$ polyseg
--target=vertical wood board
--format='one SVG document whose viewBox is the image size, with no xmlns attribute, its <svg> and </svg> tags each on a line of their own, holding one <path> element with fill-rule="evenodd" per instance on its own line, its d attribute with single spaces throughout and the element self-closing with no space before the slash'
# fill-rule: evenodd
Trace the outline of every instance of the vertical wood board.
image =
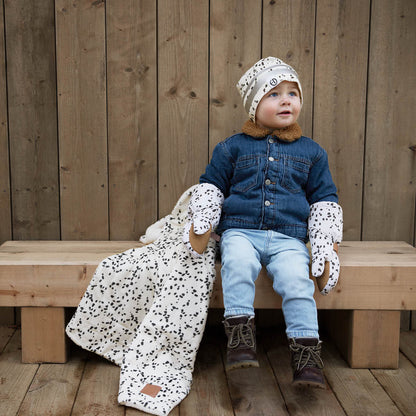
<svg viewBox="0 0 416 416">
<path fill-rule="evenodd" d="M 261 16 L 262 10 L 261 1 L 245 0 L 238 0 L 228 1 L 216 0 L 210 2 L 210 72 L 209 133 L 210 155 L 216 144 L 231 135 L 240 132 L 243 124 L 249 117 L 244 109 L 241 97 L 236 87 L 237 82 L 247 69 L 261 57 Z"/>
<path fill-rule="evenodd" d="M 5 0 L 5 25 L 7 60 L 7 73 L 10 155 L 11 184 L 13 219 L 13 237 L 17 239 L 60 239 L 59 225 L 58 151 L 57 146 L 56 91 L 54 14 L 54 1 L 40 0 L 35 3 L 22 0 L 13 1 Z"/>
<path fill-rule="evenodd" d="M 8 129 L 8 115 L 6 64 L 4 29 L 4 2 L 1 0 L 0 3 L 0 214 L 0 244 L 12 238 L 11 196 L 10 183 L 9 156 Z M 0 318 L 0 324 L 14 324 L 15 319 L 14 314 L 14 308 L 3 308 Z"/>
<path fill-rule="evenodd" d="M 332 175 L 338 190 L 340 201 L 344 211 L 344 239 L 359 240 L 361 235 L 361 209 L 365 127 L 366 123 L 366 98 L 367 76 L 368 38 L 370 12 L 370 1 L 354 0 L 346 2 L 335 2 L 328 0 L 318 0 L 317 5 L 315 75 L 313 136 L 327 151 Z"/>
<path fill-rule="evenodd" d="M 56 28 L 58 91 L 58 106 L 61 198 L 61 219 L 62 239 L 91 240 L 108 239 L 108 192 L 107 147 L 106 81 L 105 42 L 105 3 L 100 1 L 56 0 Z"/>
<path fill-rule="evenodd" d="M 107 1 L 106 11 L 107 15 L 107 64 L 108 112 L 109 176 L 109 205 L 110 239 L 118 239 L 133 240 L 143 233 L 147 227 L 157 219 L 157 88 L 156 79 L 157 75 L 156 58 L 156 3 L 152 0 L 131 0 L 122 2 Z"/>
<path fill-rule="evenodd" d="M 12 237 L 11 214 L 10 185 L 9 162 L 8 127 L 7 101 L 6 70 L 5 42 L 4 35 L 4 24 L 3 1 L 0 1 L 0 210 L 1 214 L 0 219 L 0 244 Z"/>
<path fill-rule="evenodd" d="M 158 4 L 158 77 L 159 111 L 158 115 L 159 137 L 159 216 L 163 216 L 170 212 L 181 194 L 189 187 L 197 182 L 202 170 L 208 162 L 208 66 L 209 1 L 205 0 L 196 2 L 189 0 L 161 0 Z"/>
<path fill-rule="evenodd" d="M 416 144 L 414 134 L 414 116 L 416 105 L 416 55 L 415 51 L 416 39 L 416 2 L 403 0 L 392 2 L 386 0 L 372 1 L 367 114 L 366 149 L 365 167 L 363 231 L 362 238 L 366 240 L 402 240 L 413 243 L 415 209 L 416 173 L 415 152 L 410 150 L 409 146 Z"/>
<path fill-rule="evenodd" d="M 415 145 L 412 121 L 415 104 L 416 66 L 414 50 L 416 42 L 416 3 L 408 0 L 332 2 L 328 0 L 259 0 L 201 1 L 180 0 L 94 1 L 41 0 L 35 3 L 21 0 L 0 0 L 0 25 L 0 239 L 136 239 L 156 217 L 169 213 L 182 191 L 198 181 L 216 143 L 239 130 L 246 117 L 235 84 L 244 71 L 262 56 L 278 56 L 295 67 L 301 78 L 305 101 L 299 121 L 305 135 L 311 135 L 326 148 L 344 212 L 346 239 L 414 241 L 416 177 L 415 153 L 408 148 Z"/>
<path fill-rule="evenodd" d="M 298 120 L 304 135 L 312 137 L 314 63 L 315 7 L 315 1 L 311 0 L 296 0 L 270 1 L 264 0 L 263 13 L 263 48 L 262 57 L 273 56 L 278 57 L 288 64 L 294 67 L 300 78 L 303 94 L 303 104 L 301 113 Z"/>
</svg>

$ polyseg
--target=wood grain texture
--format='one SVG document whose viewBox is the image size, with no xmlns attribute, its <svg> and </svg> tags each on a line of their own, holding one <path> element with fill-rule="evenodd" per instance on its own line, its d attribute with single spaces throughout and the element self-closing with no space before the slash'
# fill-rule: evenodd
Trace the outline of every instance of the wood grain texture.
<svg viewBox="0 0 416 416">
<path fill-rule="evenodd" d="M 408 359 L 402 354 L 400 354 L 399 361 L 399 368 L 393 371 L 389 371 L 384 369 L 375 369 L 371 370 L 372 373 L 404 415 L 411 415 L 415 413 L 416 405 L 416 397 L 414 390 L 416 383 L 416 369 Z"/>
<path fill-rule="evenodd" d="M 67 346 L 65 332 L 65 312 L 64 308 L 55 308 L 51 307 L 43 308 L 29 308 L 23 307 L 21 310 L 22 332 L 22 362 L 27 363 L 49 362 L 56 363 L 65 363 L 67 360 Z"/>
<path fill-rule="evenodd" d="M 344 239 L 351 240 L 361 239 L 361 209 L 365 127 L 368 45 L 370 10 L 370 1 L 355 0 L 347 2 L 333 2 L 329 0 L 318 0 L 317 5 L 315 75 L 314 104 L 314 122 L 313 133 L 314 139 L 324 147 L 328 153 L 329 162 L 332 175 L 338 190 L 340 201 L 344 211 Z"/>
<path fill-rule="evenodd" d="M 263 1 L 263 48 L 262 57 L 276 56 L 295 68 L 299 75 L 303 93 L 303 104 L 301 113 L 298 121 L 302 128 L 303 134 L 312 138 L 313 110 L 314 64 L 315 47 L 314 43 L 315 37 L 315 1 L 309 0 L 285 0 L 283 1 Z"/>
<path fill-rule="evenodd" d="M 59 142 L 60 157 L 61 219 L 62 239 L 96 240 L 108 238 L 108 186 L 107 153 L 106 74 L 105 49 L 105 2 L 57 0 L 56 5 L 56 33 L 57 55 Z"/>
<path fill-rule="evenodd" d="M 19 329 L 13 336 L 1 355 L 0 366 L 1 381 L 0 388 L 0 414 L 5 415 L 16 415 L 19 409 L 29 387 L 39 367 L 39 364 L 25 364 L 21 363 L 21 333 Z"/>
<path fill-rule="evenodd" d="M 158 4 L 158 43 L 159 127 L 159 216 L 162 217 L 171 211 L 179 196 L 190 186 L 197 183 L 202 170 L 208 162 L 208 66 L 209 2 L 205 0 L 196 2 L 189 0 L 161 0 Z"/>
<path fill-rule="evenodd" d="M 415 206 L 416 180 L 415 153 L 408 148 L 414 143 L 414 110 L 416 106 L 416 98 L 414 92 L 416 85 L 416 54 L 414 53 L 416 41 L 416 2 L 402 0 L 391 3 L 385 0 L 375 2 L 372 2 L 367 115 L 366 150 L 365 167 L 363 231 L 362 238 L 370 240 L 381 239 L 398 239 L 413 242 Z"/>
<path fill-rule="evenodd" d="M 262 346 L 257 345 L 257 356 L 259 363 L 259 368 L 245 368 L 232 370 L 227 373 L 228 388 L 234 410 L 235 416 L 246 416 L 267 415 L 284 416 L 289 415 L 281 392 L 278 387 L 269 361 Z M 223 362 L 226 360 L 225 347 L 223 350 Z M 256 382 L 262 379 L 262 383 Z"/>
<path fill-rule="evenodd" d="M 0 301 L 2 306 L 77 306 L 99 262 L 110 255 L 121 252 L 140 245 L 134 242 L 103 241 L 99 242 L 90 241 L 68 242 L 70 241 L 34 242 L 15 241 L 4 243 L 0 249 Z M 328 296 L 322 296 L 316 290 L 315 298 L 319 309 L 406 310 L 416 309 L 416 299 L 414 295 L 414 274 L 416 266 L 416 249 L 408 244 L 401 242 L 347 242 L 340 245 L 339 253 L 342 266 L 340 278 L 336 289 Z M 263 268 L 256 282 L 256 295 L 254 306 L 268 309 L 281 308 L 281 298 L 273 291 L 271 282 Z M 221 281 L 219 277 L 220 264 L 216 264 L 218 278 L 215 282 L 210 307 L 223 308 Z"/>
<path fill-rule="evenodd" d="M 11 185 L 13 225 L 13 237 L 17 239 L 60 239 L 59 219 L 58 152 L 57 141 L 55 47 L 54 20 L 54 4 L 49 0 L 44 0 L 34 3 L 20 0 L 16 1 L 5 1 L 5 25 L 7 60 L 7 73 Z"/>
<path fill-rule="evenodd" d="M 109 362 L 97 357 L 91 360 L 87 363 L 78 394 L 73 408 L 71 414 L 75 416 L 93 416 L 97 415 L 116 416 L 124 416 L 125 412 L 125 408 L 119 405 L 117 400 L 119 385 L 119 380 L 120 368 Z"/>
<path fill-rule="evenodd" d="M 12 238 L 12 222 L 11 213 L 10 184 L 9 161 L 8 126 L 7 101 L 6 57 L 5 52 L 4 23 L 3 0 L 0 3 L 0 211 L 2 215 L 0 217 L 0 244 Z"/>
<path fill-rule="evenodd" d="M 353 0 L 348 2 L 285 0 L 280 1 L 242 0 L 219 1 L 161 0 L 160 4 L 149 0 L 119 2 L 51 0 L 41 0 L 34 5 L 22 0 L 1 0 L 4 5 L 4 39 L 0 39 L 0 145 L 1 162 L 0 181 L 1 239 L 108 239 L 134 239 L 157 217 L 169 212 L 181 193 L 198 180 L 216 143 L 238 130 L 246 117 L 235 83 L 246 68 L 262 56 L 277 55 L 295 67 L 300 74 L 305 100 L 300 120 L 305 135 L 311 135 L 328 150 L 331 168 L 339 191 L 345 219 L 345 239 L 402 239 L 413 243 L 415 230 L 415 170 L 411 119 L 415 101 L 412 92 L 416 76 L 413 48 L 416 41 L 415 3 L 407 0 L 374 2 Z"/>
<path fill-rule="evenodd" d="M 241 97 L 236 87 L 237 82 L 247 69 L 261 58 L 261 1 L 243 0 L 228 1 L 216 0 L 210 2 L 210 102 L 209 133 L 210 155 L 216 144 L 231 135 L 241 131 L 241 126 L 249 118 L 243 107 Z M 205 166 L 200 171 L 203 173 Z"/>
<path fill-rule="evenodd" d="M 293 388 L 290 384 L 289 352 L 284 333 L 274 328 L 262 328 L 257 340 L 260 347 L 262 364 L 268 373 L 266 377 L 255 377 L 262 371 L 249 372 L 236 387 L 235 378 L 232 393 L 226 384 L 227 376 L 222 365 L 221 351 L 225 351 L 225 339 L 218 320 L 215 328 L 207 328 L 197 356 L 190 395 L 170 412 L 169 416 L 189 415 L 228 416 L 231 402 L 231 414 L 259 415 L 261 409 L 267 409 L 264 415 L 288 414 L 292 416 L 313 415 L 338 416 L 340 408 L 345 416 L 399 414 L 413 415 L 416 386 L 414 379 L 415 367 L 401 355 L 399 370 L 351 370 L 329 339 L 323 343 L 324 371 L 330 384 L 327 390 L 300 388 Z M 122 409 L 121 416 L 144 416 L 149 414 L 129 407 L 118 406 L 114 399 L 118 391 L 117 376 L 119 369 L 94 355 L 83 351 L 74 345 L 70 361 L 63 366 L 54 364 L 30 365 L 20 363 L 20 337 L 12 338 L 7 347 L 0 355 L 0 372 L 1 376 L 0 391 L 0 411 L 2 415 L 28 414 L 45 416 L 48 403 L 54 416 L 60 414 L 67 415 L 68 403 L 73 400 L 73 408 L 78 414 L 103 415 L 119 414 L 117 409 Z M 273 391 L 274 387 L 278 399 L 269 397 L 259 407 L 246 405 L 262 400 L 266 391 Z M 258 396 L 239 399 L 248 390 Z M 77 382 L 79 387 L 75 398 L 72 393 Z M 271 403 L 279 403 L 274 407 L 265 407 Z M 5 329 L 0 327 L 0 340 Z M 85 371 L 79 374 L 82 365 Z M 198 409 L 209 410 L 198 413 Z M 415 336 L 412 345 L 416 346 Z M 255 375 L 250 380 L 248 375 Z"/>
<path fill-rule="evenodd" d="M 0 0 L 0 177 L 0 242 L 10 239 L 74 239 L 78 240 L 135 239 L 157 218 L 169 212 L 183 191 L 199 179 L 217 142 L 241 129 L 241 124 L 246 118 L 235 84 L 242 72 L 262 56 L 277 55 L 295 67 L 301 78 L 305 101 L 299 120 L 305 135 L 311 135 L 326 148 L 344 212 L 344 240 L 403 240 L 414 244 L 416 225 L 415 216 L 416 170 L 412 119 L 415 106 L 416 64 L 413 50 L 416 43 L 416 2 L 407 0 L 390 1 L 268 0 L 193 1 L 189 0 L 129 0 L 124 2 L 84 0 L 40 0 L 35 3 L 21 0 Z M 407 312 L 402 324 L 415 329 L 416 320 Z"/>
<path fill-rule="evenodd" d="M 400 348 L 401 350 L 405 355 L 413 364 L 414 365 L 416 365 L 416 331 L 412 330 L 413 331 L 404 331 L 401 333 L 400 342 Z"/>
<path fill-rule="evenodd" d="M 7 89 L 6 64 L 4 30 L 4 6 L 3 1 L 0 1 L 0 214 L 0 244 L 12 238 L 11 196 L 10 183 L 9 156 L 8 124 L 7 103 Z M 14 308 L 4 308 L 0 317 L 0 324 L 14 324 Z"/>
<path fill-rule="evenodd" d="M 180 416 L 208 415 L 234 416 L 230 399 L 227 389 L 227 378 L 224 373 L 224 368 L 221 356 L 222 349 L 218 347 L 215 343 L 202 342 L 198 354 L 193 375 L 192 388 L 188 396 L 180 403 Z"/>
<path fill-rule="evenodd" d="M 402 415 L 388 395 L 370 372 L 366 369 L 353 369 L 346 367 L 344 362 L 339 356 L 334 346 L 327 343 L 323 355 L 323 359 L 326 364 L 325 369 L 325 375 L 330 386 L 347 415 L 364 416 L 386 414 L 394 416 Z"/>
<path fill-rule="evenodd" d="M 83 375 L 85 364 L 81 354 L 79 354 L 71 359 L 67 364 L 45 364 L 40 366 L 28 390 L 19 410 L 19 416 L 48 415 L 70 415 L 72 407 L 78 391 L 79 385 Z"/>
<path fill-rule="evenodd" d="M 110 239 L 117 240 L 123 239 L 130 240 L 136 239 L 145 232 L 146 228 L 157 220 L 157 94 L 156 37 L 157 33 L 156 18 L 156 3 L 152 0 L 131 0 L 122 2 L 110 1 L 106 2 L 107 48 L 108 123 L 109 171 L 109 215 Z"/>
<path fill-rule="evenodd" d="M 0 353 L 2 353 L 16 331 L 16 329 L 10 326 L 7 326 L 1 323 L 0 328 Z"/>
<path fill-rule="evenodd" d="M 351 312 L 351 320 L 350 347 L 348 353 L 348 362 L 352 368 L 398 368 L 398 362 L 399 341 L 400 333 L 400 311 L 380 311 L 356 310 Z M 365 343 L 356 341 L 366 339 Z"/>
</svg>

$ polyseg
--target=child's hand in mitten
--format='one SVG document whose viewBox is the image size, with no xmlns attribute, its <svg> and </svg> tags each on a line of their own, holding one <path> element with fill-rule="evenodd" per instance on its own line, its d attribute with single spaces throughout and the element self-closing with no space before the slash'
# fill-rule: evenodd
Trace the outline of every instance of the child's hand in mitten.
<svg viewBox="0 0 416 416">
<path fill-rule="evenodd" d="M 342 239 L 342 208 L 337 204 L 333 202 L 323 201 L 311 205 L 308 223 L 309 236 L 311 244 L 312 265 L 311 270 L 313 276 L 317 278 L 318 284 L 322 294 L 328 294 L 336 285 L 339 277 L 340 265 L 337 252 L 334 248 L 334 243 L 340 243 Z M 328 280 L 325 282 L 318 282 L 324 272 L 325 262 L 329 263 Z"/>
<path fill-rule="evenodd" d="M 216 228 L 220 220 L 222 206 L 224 199 L 222 192 L 214 185 L 207 183 L 202 183 L 195 188 L 192 194 L 188 209 L 188 221 L 184 228 L 183 241 L 188 249 L 194 257 L 201 257 L 202 253 L 204 249 L 197 248 L 193 245 L 192 236 L 194 235 L 201 236 L 208 233 Z M 208 242 L 209 237 L 206 241 Z"/>
</svg>

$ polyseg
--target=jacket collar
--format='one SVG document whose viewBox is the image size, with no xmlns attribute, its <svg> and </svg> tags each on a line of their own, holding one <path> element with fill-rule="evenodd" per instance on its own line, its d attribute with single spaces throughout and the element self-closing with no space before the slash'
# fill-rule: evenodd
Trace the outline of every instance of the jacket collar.
<svg viewBox="0 0 416 416">
<path fill-rule="evenodd" d="M 242 132 L 256 138 L 262 138 L 271 135 L 275 136 L 281 140 L 285 141 L 290 142 L 294 141 L 298 139 L 302 136 L 302 132 L 301 128 L 298 123 L 296 123 L 284 128 L 273 130 L 265 128 L 260 127 L 251 120 L 249 118 L 244 124 L 242 128 Z"/>
</svg>

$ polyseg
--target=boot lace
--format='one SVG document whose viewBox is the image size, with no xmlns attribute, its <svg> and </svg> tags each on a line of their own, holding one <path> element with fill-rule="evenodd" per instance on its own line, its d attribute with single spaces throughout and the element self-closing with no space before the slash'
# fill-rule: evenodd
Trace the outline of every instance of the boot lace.
<svg viewBox="0 0 416 416">
<path fill-rule="evenodd" d="M 321 341 L 315 346 L 305 346 L 295 342 L 289 346 L 294 355 L 293 363 L 295 370 L 299 371 L 306 367 L 313 368 L 317 367 L 321 369 L 324 367 L 323 362 L 320 355 L 321 351 Z"/>
<path fill-rule="evenodd" d="M 252 348 L 255 346 L 255 342 L 254 335 L 252 329 L 249 324 L 239 323 L 241 324 L 234 325 L 229 328 L 230 334 L 228 341 L 228 348 L 232 349 L 236 349 L 242 344 L 246 345 L 247 347 Z"/>
</svg>

